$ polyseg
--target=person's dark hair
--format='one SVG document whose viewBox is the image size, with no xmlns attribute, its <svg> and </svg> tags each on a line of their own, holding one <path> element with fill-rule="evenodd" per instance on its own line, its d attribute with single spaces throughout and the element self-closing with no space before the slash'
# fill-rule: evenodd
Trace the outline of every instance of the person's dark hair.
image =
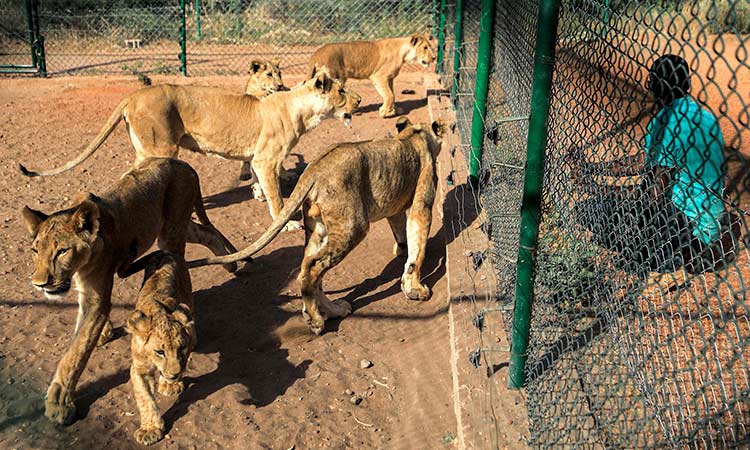
<svg viewBox="0 0 750 450">
<path fill-rule="evenodd" d="M 689 68 L 688 64 L 682 57 L 672 54 L 668 54 L 660 57 L 653 63 L 649 71 L 647 86 L 650 91 L 655 95 L 658 100 L 667 105 L 679 98 L 686 97 L 691 89 Z"/>
</svg>

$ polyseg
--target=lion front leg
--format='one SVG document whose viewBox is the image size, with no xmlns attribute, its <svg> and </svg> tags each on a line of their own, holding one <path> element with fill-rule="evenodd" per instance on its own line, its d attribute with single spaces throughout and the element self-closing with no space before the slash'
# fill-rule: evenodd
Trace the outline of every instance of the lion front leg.
<svg viewBox="0 0 750 450">
<path fill-rule="evenodd" d="M 265 194 L 268 201 L 270 212 L 273 220 L 279 215 L 283 206 L 283 202 L 280 190 L 279 179 L 279 174 L 284 153 L 282 149 L 278 149 L 268 153 L 275 155 L 282 155 L 279 162 L 264 160 L 253 159 L 253 168 L 256 172 L 262 189 Z M 302 221 L 290 220 L 284 228 L 288 231 L 302 229 Z"/>
<path fill-rule="evenodd" d="M 72 344 L 59 363 L 45 398 L 45 415 L 54 422 L 63 425 L 68 425 L 75 420 L 76 410 L 74 400 L 74 394 L 77 383 L 99 339 L 107 321 L 111 306 L 108 292 L 101 296 L 95 295 L 85 297 L 83 301 L 87 303 L 84 316 Z M 111 279 L 107 290 L 111 293 Z"/>
<path fill-rule="evenodd" d="M 131 382 L 140 417 L 140 426 L 134 433 L 135 440 L 142 445 L 150 445 L 155 443 L 162 439 L 164 432 L 164 423 L 157 406 L 152 389 L 153 382 L 149 368 L 137 363 L 135 357 L 130 369 Z"/>
<path fill-rule="evenodd" d="M 380 116 L 384 118 L 394 117 L 397 113 L 395 106 L 395 96 L 393 90 L 393 80 L 385 78 L 373 78 L 372 80 L 375 88 L 383 100 L 383 104 L 379 109 Z"/>
</svg>

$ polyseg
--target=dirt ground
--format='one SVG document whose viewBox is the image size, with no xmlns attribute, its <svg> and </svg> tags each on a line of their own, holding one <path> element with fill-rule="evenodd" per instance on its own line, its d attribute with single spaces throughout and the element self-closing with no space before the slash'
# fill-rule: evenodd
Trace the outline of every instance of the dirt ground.
<svg viewBox="0 0 750 450">
<path fill-rule="evenodd" d="M 449 447 L 456 431 L 452 410 L 443 240 L 438 219 L 433 221 L 424 276 L 435 294 L 429 302 L 408 301 L 398 290 L 403 261 L 391 257 L 393 240 L 386 221 L 374 224 L 364 242 L 324 279 L 327 294 L 352 302 L 354 313 L 343 320 L 329 322 L 323 336 L 312 336 L 301 319 L 301 302 L 295 280 L 305 238 L 302 231 L 283 233 L 238 274 L 229 274 L 217 266 L 192 271 L 199 341 L 187 372 L 188 389 L 177 399 L 159 397 L 168 435 L 155 448 L 204 449 L 301 449 L 324 448 L 431 449 Z M 75 295 L 54 302 L 43 298 L 29 284 L 32 260 L 27 235 L 18 210 L 25 204 L 49 212 L 68 207 L 79 192 L 102 192 L 127 169 L 134 153 L 121 125 L 93 157 L 69 173 L 43 180 L 23 178 L 16 169 L 16 160 L 34 167 L 53 167 L 68 159 L 92 139 L 121 98 L 140 87 L 132 77 L 77 77 L 44 79 L 0 79 L 0 147 L 1 162 L 0 227 L 4 242 L 1 248 L 3 282 L 0 292 L 0 448 L 138 448 L 131 436 L 138 426 L 138 414 L 128 381 L 129 337 L 122 328 L 141 282 L 141 274 L 115 282 L 112 317 L 118 338 L 95 350 L 78 386 L 77 397 L 80 419 L 69 427 L 56 427 L 43 416 L 43 397 L 56 365 L 70 341 L 76 314 Z M 240 248 L 255 240 L 271 222 L 266 204 L 252 199 L 248 185 L 235 183 L 240 163 L 188 154 L 181 156 L 197 169 L 211 220 Z M 376 113 L 380 100 L 369 82 L 351 82 L 350 87 L 361 94 L 364 102 L 350 129 L 331 119 L 303 137 L 286 164 L 299 170 L 329 143 L 383 137 L 393 132 L 395 119 L 381 120 Z M 407 110 L 412 121 L 428 121 L 422 74 L 408 73 L 396 79 L 397 105 Z M 225 86 L 239 92 L 243 86 L 243 78 L 202 78 L 154 77 L 154 83 L 171 82 Z M 207 255 L 204 249 L 188 245 L 187 258 Z M 350 400 L 349 389 L 365 399 L 356 407 Z M 374 362 L 370 369 L 359 369 L 363 357 Z M 400 94 L 403 89 L 415 89 L 416 95 Z"/>
</svg>

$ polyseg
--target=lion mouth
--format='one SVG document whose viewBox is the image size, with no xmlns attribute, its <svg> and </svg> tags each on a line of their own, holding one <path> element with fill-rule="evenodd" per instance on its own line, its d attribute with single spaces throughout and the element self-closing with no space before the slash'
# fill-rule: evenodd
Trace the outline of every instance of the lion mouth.
<svg viewBox="0 0 750 450">
<path fill-rule="evenodd" d="M 71 280 L 66 280 L 61 283 L 55 286 L 49 287 L 44 287 L 43 290 L 45 296 L 49 298 L 58 298 L 62 297 L 66 295 L 70 289 L 71 285 Z"/>
</svg>

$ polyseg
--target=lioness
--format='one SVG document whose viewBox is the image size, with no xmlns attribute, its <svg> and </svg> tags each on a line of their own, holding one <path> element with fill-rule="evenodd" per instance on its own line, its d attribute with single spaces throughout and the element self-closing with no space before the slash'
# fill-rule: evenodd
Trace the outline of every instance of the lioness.
<svg viewBox="0 0 750 450">
<path fill-rule="evenodd" d="M 22 213 L 33 242 L 30 248 L 34 254 L 34 271 L 31 278 L 32 285 L 52 299 L 65 295 L 71 287 L 71 280 L 75 281 L 79 306 L 73 341 L 58 366 L 46 396 L 46 416 L 59 424 L 70 424 L 75 418 L 74 392 L 77 382 L 108 320 L 114 273 L 123 274 L 128 266 L 158 239 L 159 247 L 180 255 L 184 254 L 186 242 L 199 243 L 218 255 L 236 252 L 235 248 L 210 222 L 203 205 L 198 176 L 187 163 L 168 158 L 147 158 L 124 174 L 116 184 L 99 197 L 89 193 L 76 206 L 48 215 L 24 206 Z M 231 271 L 236 270 L 236 264 L 232 263 L 224 267 Z M 200 224 L 189 220 L 194 211 Z"/>
<path fill-rule="evenodd" d="M 153 387 L 153 373 L 156 368 L 160 377 L 156 388 L 160 394 L 169 396 L 181 393 L 185 389 L 182 377 L 190 355 L 194 349 L 197 341 L 193 313 L 192 287 L 188 271 L 181 256 L 169 252 L 155 251 L 135 262 L 124 274 L 128 276 L 145 268 L 143 283 L 137 298 L 135 308 L 127 320 L 127 331 L 132 334 L 131 345 L 132 362 L 130 372 L 132 386 L 140 416 L 140 426 L 134 434 L 136 441 L 143 445 L 151 445 L 163 437 L 164 423 L 154 398 Z"/>
<path fill-rule="evenodd" d="M 281 230 L 298 208 L 302 206 L 306 235 L 306 246 L 298 278 L 303 300 L 303 317 L 312 331 L 317 334 L 323 331 L 326 318 L 344 316 L 351 312 L 351 306 L 344 300 L 330 301 L 322 291 L 322 278 L 327 271 L 339 263 L 366 236 L 370 223 L 387 217 L 395 238 L 394 255 L 407 257 L 400 287 L 409 299 L 427 300 L 431 291 L 419 281 L 431 222 L 431 210 L 435 196 L 436 182 L 434 155 L 440 147 L 444 127 L 436 122 L 432 126 L 412 125 L 403 117 L 397 125 L 399 132 L 397 138 L 338 144 L 328 149 L 321 157 L 306 168 L 284 208 L 268 229 L 255 243 L 236 254 L 187 262 L 189 268 L 212 264 L 224 264 L 246 258 L 264 248 Z"/>
<path fill-rule="evenodd" d="M 111 133 L 120 120 L 124 119 L 136 152 L 136 163 L 151 156 L 177 157 L 181 148 L 207 154 L 214 154 L 225 158 L 250 161 L 269 204 L 272 217 L 276 217 L 283 206 L 278 180 L 283 162 L 302 134 L 318 125 L 321 120 L 331 115 L 346 121 L 350 119 L 362 99 L 356 94 L 345 90 L 340 82 L 321 72 L 295 89 L 268 96 L 262 99 L 208 87 L 165 85 L 152 86 L 141 89 L 125 98 L 118 106 L 93 142 L 74 159 L 56 169 L 45 171 L 31 171 L 20 165 L 21 171 L 28 176 L 44 176 L 58 174 L 76 166 L 92 155 Z M 300 223 L 292 223 L 289 228 L 300 228 Z"/>
<path fill-rule="evenodd" d="M 393 89 L 393 80 L 399 73 L 403 64 L 407 62 L 417 62 L 426 68 L 435 58 L 435 54 L 432 48 L 428 37 L 420 34 L 415 34 L 408 37 L 382 39 L 374 41 L 359 41 L 327 44 L 319 48 L 312 56 L 308 64 L 309 74 L 315 74 L 317 70 L 325 67 L 329 72 L 331 76 L 340 80 L 344 83 L 350 78 L 355 79 L 370 79 L 383 100 L 383 104 L 378 111 L 383 118 L 395 116 L 397 114 Z"/>
<path fill-rule="evenodd" d="M 271 61 L 252 60 L 250 65 L 249 78 L 245 88 L 245 93 L 260 99 L 279 91 L 289 90 L 284 85 L 282 79 L 279 59 L 269 60 Z M 253 191 L 256 198 L 264 198 L 253 172 L 249 161 L 242 161 L 239 180 L 253 180 Z"/>
</svg>

